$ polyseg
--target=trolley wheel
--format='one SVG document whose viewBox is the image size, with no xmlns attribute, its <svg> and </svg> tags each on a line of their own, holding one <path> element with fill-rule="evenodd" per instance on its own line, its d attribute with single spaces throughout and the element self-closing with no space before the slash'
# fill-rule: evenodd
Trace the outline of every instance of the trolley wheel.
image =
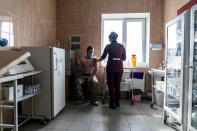
<svg viewBox="0 0 197 131">
<path fill-rule="evenodd" d="M 105 104 L 105 99 L 104 100 L 103 98 L 102 103 Z"/>
<path fill-rule="evenodd" d="M 167 119 L 164 119 L 164 124 L 167 125 Z"/>
<path fill-rule="evenodd" d="M 153 103 L 151 103 L 150 106 L 150 108 L 153 108 Z"/>
<path fill-rule="evenodd" d="M 40 121 L 41 125 L 46 125 L 48 122 L 46 120 L 42 120 Z"/>
<path fill-rule="evenodd" d="M 167 124 L 167 120 L 168 116 L 167 117 L 166 112 L 164 112 L 164 124 L 166 125 Z"/>
<path fill-rule="evenodd" d="M 131 99 L 131 105 L 135 104 L 134 103 L 133 99 L 132 101 Z"/>
<path fill-rule="evenodd" d="M 49 120 L 45 118 L 42 120 L 40 120 L 40 122 L 43 126 L 44 125 L 48 124 L 51 120 Z"/>
</svg>

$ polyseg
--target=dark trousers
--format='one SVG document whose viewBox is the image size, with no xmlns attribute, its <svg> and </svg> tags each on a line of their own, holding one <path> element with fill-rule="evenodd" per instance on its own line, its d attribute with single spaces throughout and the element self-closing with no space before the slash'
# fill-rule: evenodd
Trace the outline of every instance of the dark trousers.
<svg viewBox="0 0 197 131">
<path fill-rule="evenodd" d="M 121 72 L 107 72 L 107 80 L 110 96 L 110 103 L 117 102 L 115 101 L 119 101 L 120 97 L 120 83 L 122 78 L 122 74 L 124 73 Z"/>
</svg>

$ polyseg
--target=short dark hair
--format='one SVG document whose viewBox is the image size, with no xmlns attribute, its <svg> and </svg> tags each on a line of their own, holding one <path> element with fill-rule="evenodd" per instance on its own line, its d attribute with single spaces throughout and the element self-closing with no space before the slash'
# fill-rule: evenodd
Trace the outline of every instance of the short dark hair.
<svg viewBox="0 0 197 131">
<path fill-rule="evenodd" d="M 94 48 L 92 46 L 88 46 L 87 48 L 87 52 L 92 49 Z"/>
<path fill-rule="evenodd" d="M 115 32 L 111 32 L 109 36 L 109 38 L 113 40 L 117 40 L 118 34 Z"/>
</svg>

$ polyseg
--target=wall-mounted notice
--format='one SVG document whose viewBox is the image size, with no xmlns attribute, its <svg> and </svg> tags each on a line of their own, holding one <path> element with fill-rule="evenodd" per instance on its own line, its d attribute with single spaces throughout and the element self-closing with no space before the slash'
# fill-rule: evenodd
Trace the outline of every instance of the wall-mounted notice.
<svg viewBox="0 0 197 131">
<path fill-rule="evenodd" d="M 162 43 L 151 43 L 150 46 L 151 49 L 154 50 L 161 50 L 162 48 Z"/>
</svg>

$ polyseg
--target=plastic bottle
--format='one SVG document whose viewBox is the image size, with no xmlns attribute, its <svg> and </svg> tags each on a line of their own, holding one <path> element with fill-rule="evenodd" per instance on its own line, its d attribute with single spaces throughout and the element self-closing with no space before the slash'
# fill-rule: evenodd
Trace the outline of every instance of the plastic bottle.
<svg viewBox="0 0 197 131">
<path fill-rule="evenodd" d="M 132 67 L 136 67 L 136 55 L 134 54 L 132 54 L 131 61 L 131 65 Z"/>
</svg>

